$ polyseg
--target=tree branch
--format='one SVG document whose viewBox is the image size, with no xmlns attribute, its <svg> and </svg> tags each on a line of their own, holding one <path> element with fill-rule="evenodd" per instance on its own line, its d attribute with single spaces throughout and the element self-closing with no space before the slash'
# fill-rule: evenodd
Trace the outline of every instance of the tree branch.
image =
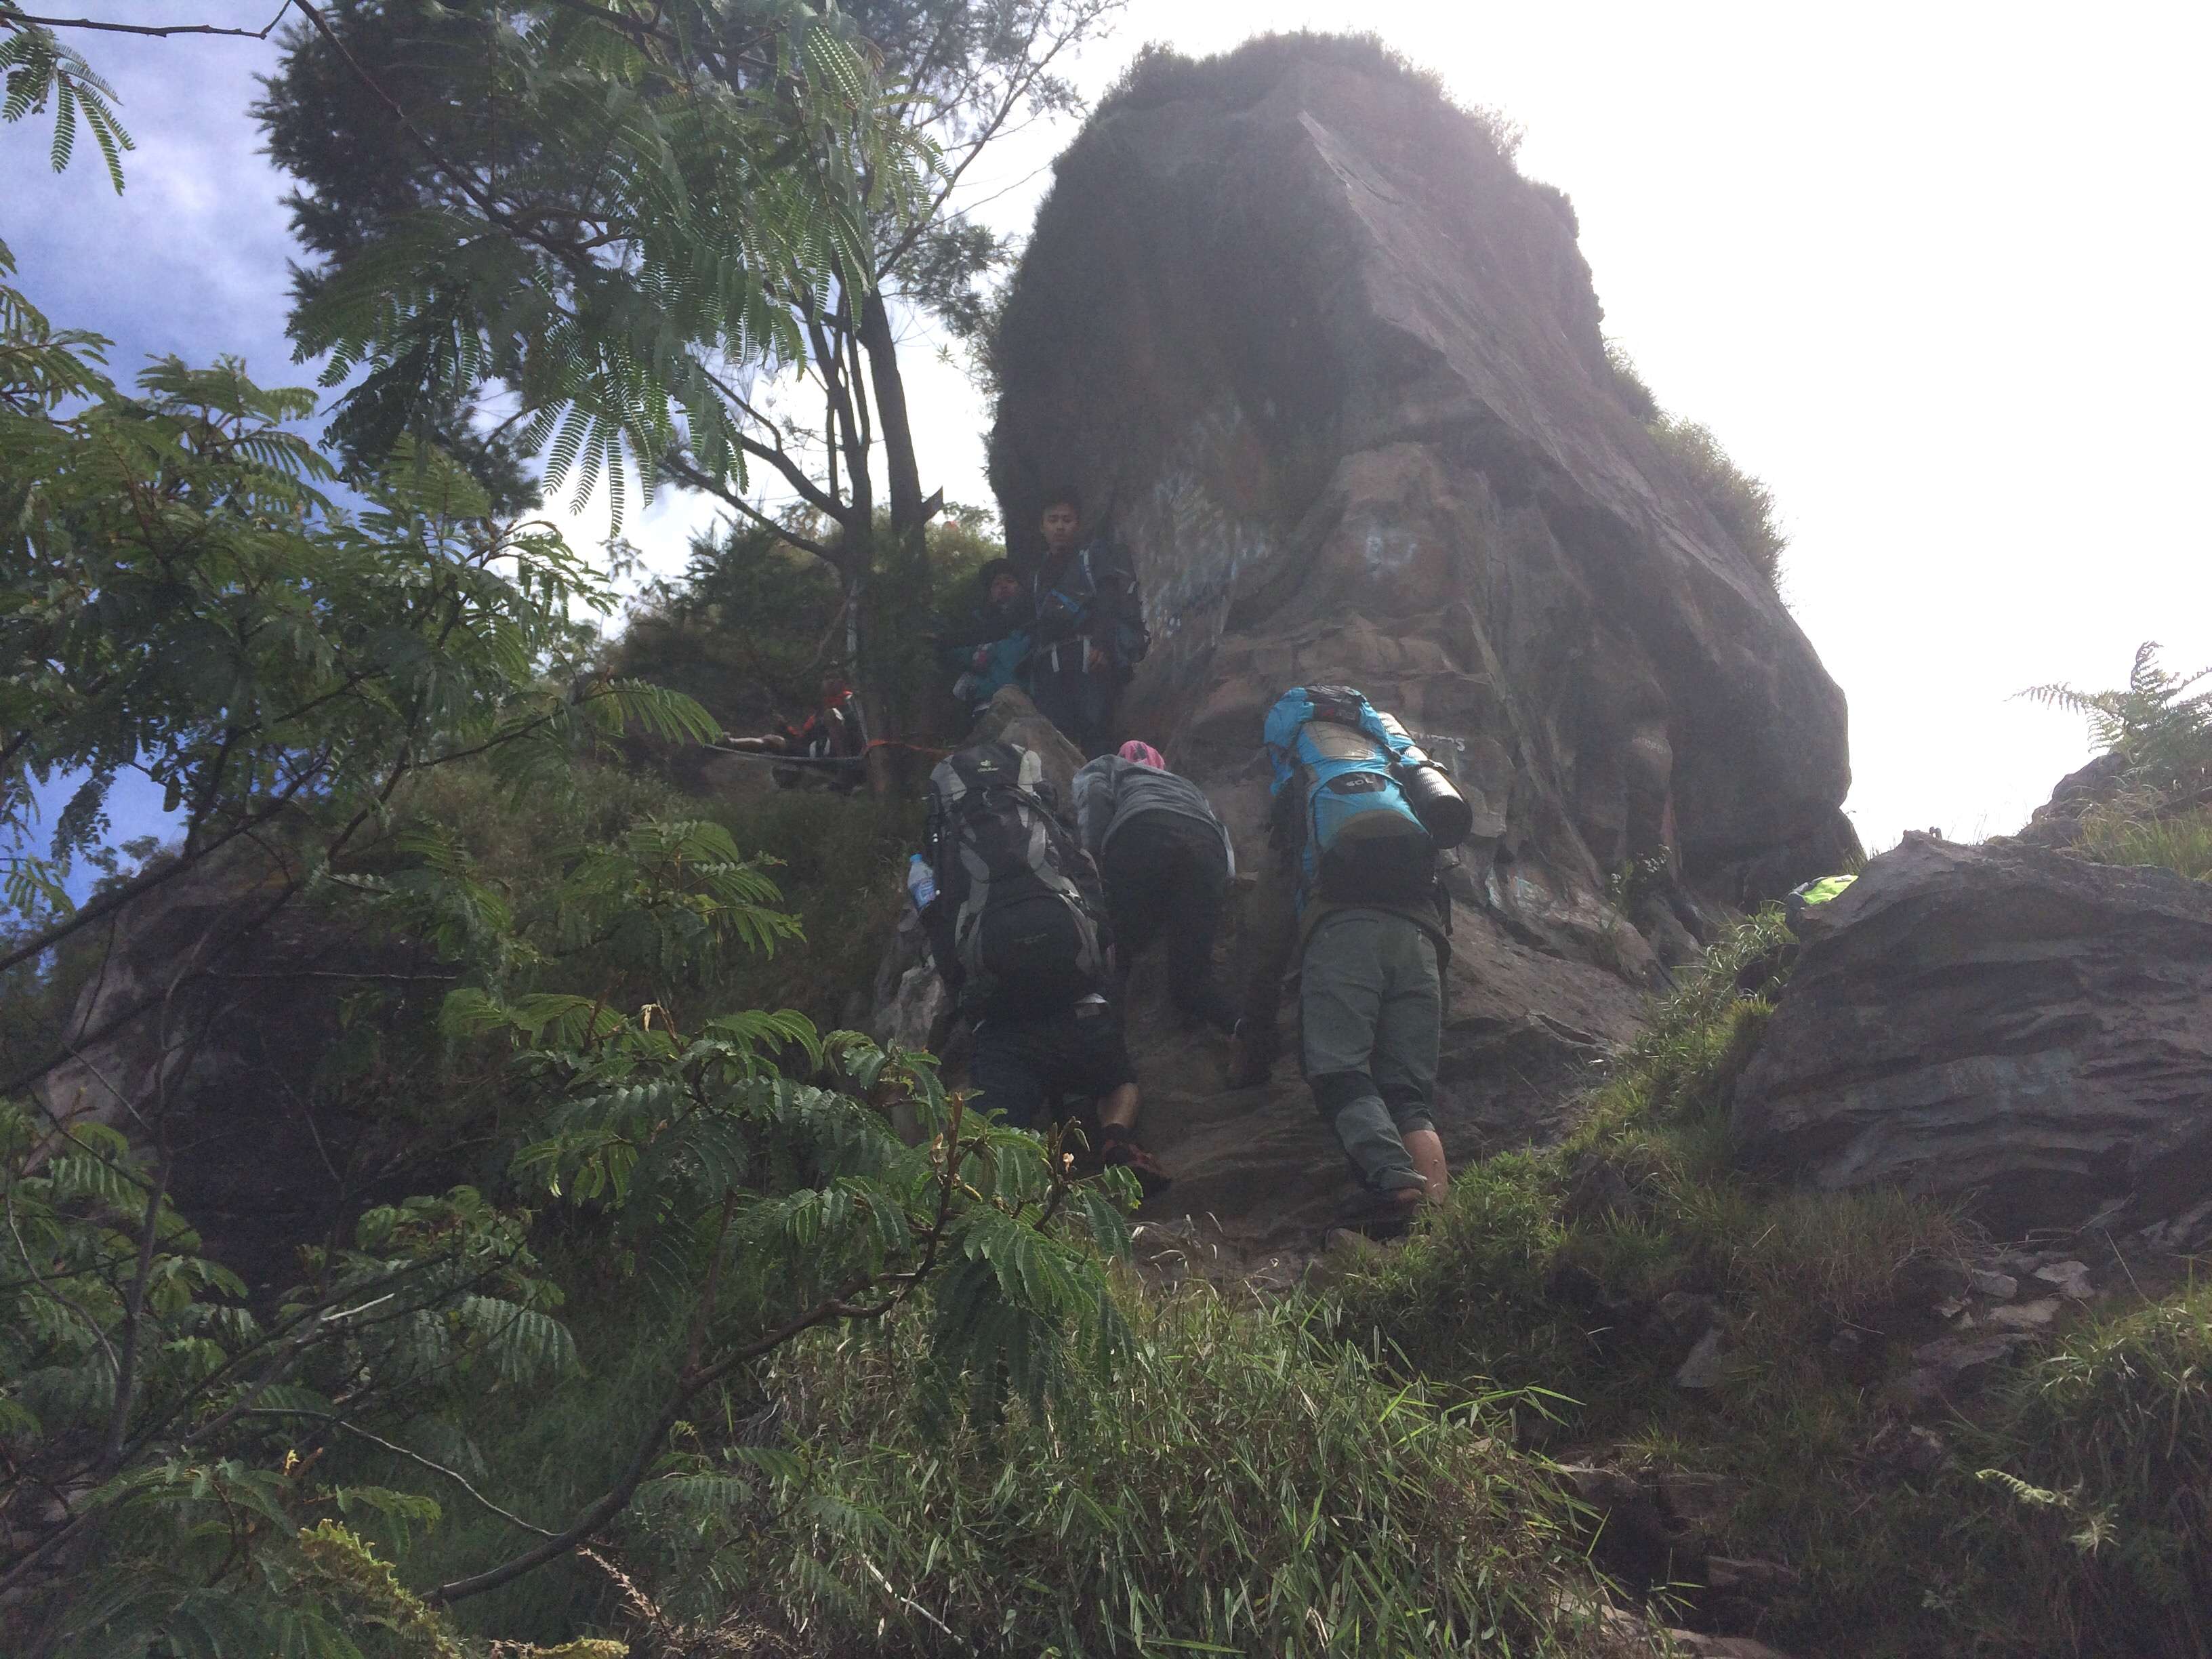
<svg viewBox="0 0 2212 1659">
<path fill-rule="evenodd" d="M 483 1509 L 520 1529 L 548 1540 L 556 1535 L 526 1520 L 489 1498 L 455 1470 L 368 1431 L 336 1414 L 300 1408 L 257 1407 L 248 1408 L 240 1414 L 249 1417 L 301 1418 L 338 1429 L 451 1480 Z"/>
<path fill-rule="evenodd" d="M 17 12 L 0 12 L 0 24 L 58 28 L 74 28 L 142 36 L 204 35 L 266 40 L 290 9 L 294 0 L 284 0 L 276 15 L 260 29 L 198 24 L 179 25 L 131 25 L 82 18 L 67 19 L 30 15 Z"/>
<path fill-rule="evenodd" d="M 424 1598 L 441 1606 L 495 1589 L 549 1562 L 571 1553 L 626 1507 L 646 1477 L 663 1441 L 692 1398 L 744 1364 L 763 1357 L 807 1329 L 838 1318 L 880 1318 L 909 1292 L 902 1290 L 878 1304 L 857 1305 L 851 1299 L 869 1289 L 875 1280 L 861 1276 L 785 1324 L 727 1354 L 708 1367 L 687 1372 L 638 1445 L 624 1471 L 613 1486 L 568 1528 L 495 1568 L 438 1586 Z"/>
<path fill-rule="evenodd" d="M 841 555 L 835 547 L 793 529 L 759 510 L 737 492 L 683 459 L 672 456 L 661 460 L 662 469 L 681 481 L 713 495 L 793 546 L 822 559 L 836 568 L 842 568 Z"/>
<path fill-rule="evenodd" d="M 79 908 L 67 918 L 47 927 L 21 945 L 0 954 L 0 973 L 44 953 L 79 930 L 117 911 L 145 893 L 191 870 L 197 869 L 228 842 L 281 815 L 291 804 L 292 799 L 320 769 L 319 764 L 307 769 L 268 805 L 228 829 L 196 854 L 176 860 L 153 871 L 143 872 L 109 893 Z"/>
</svg>

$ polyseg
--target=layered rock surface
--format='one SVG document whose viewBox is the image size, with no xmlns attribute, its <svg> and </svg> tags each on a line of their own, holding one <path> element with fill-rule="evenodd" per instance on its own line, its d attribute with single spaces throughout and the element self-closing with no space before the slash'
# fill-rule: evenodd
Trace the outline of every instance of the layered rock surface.
<svg viewBox="0 0 2212 1659">
<path fill-rule="evenodd" d="M 450 979 L 428 951 L 293 896 L 282 851 L 241 843 L 131 903 L 114 927 L 104 966 L 82 994 L 67 1032 L 70 1055 L 33 1085 L 33 1097 L 50 1123 L 100 1121 L 147 1145 L 167 1146 L 173 1164 L 168 1196 L 205 1238 L 209 1254 L 261 1286 L 290 1282 L 297 1245 L 320 1238 L 409 1163 L 420 1127 L 402 1078 L 388 1091 L 333 1086 L 347 1069 L 362 1070 L 366 1055 L 349 1054 L 346 1038 L 398 1030 L 401 1048 L 420 1045 Z M 381 1059 L 377 1069 L 392 1075 L 408 1055 Z"/>
<path fill-rule="evenodd" d="M 1967 1199 L 2001 1232 L 2088 1227 L 2184 1248 L 2212 1237 L 2212 888 L 2160 869 L 2118 868 L 2026 847 L 1962 847 L 1911 834 L 1899 848 L 1875 860 L 1843 896 L 1808 915 L 1805 951 L 1736 1090 L 1733 1127 L 1746 1161 L 1830 1190 L 1882 1184 L 1932 1196 Z"/>
<path fill-rule="evenodd" d="M 1457 1158 L 1543 1132 L 1561 1078 L 1585 1056 L 1633 1031 L 1642 997 L 1704 930 L 1700 898 L 1747 902 L 1831 869 L 1854 841 L 1838 808 L 1848 783 L 1844 700 L 1773 592 L 1637 416 L 1607 358 L 1597 304 L 1565 198 L 1519 176 L 1486 126 L 1368 49 L 1349 43 L 1273 40 L 1200 66 L 1157 59 L 1103 109 L 1060 162 L 994 342 L 1000 386 L 991 475 L 1018 546 L 1048 486 L 1069 479 L 1136 562 L 1157 644 L 1126 697 L 1122 723 L 1209 788 L 1249 871 L 1259 867 L 1266 772 L 1256 745 L 1264 708 L 1289 685 L 1335 680 L 1361 686 L 1455 767 L 1479 822 L 1462 870 L 1441 1127 Z M 1327 1137 L 1286 1064 L 1261 1100 L 1221 1092 L 1218 1060 L 1139 1025 L 1151 1139 L 1184 1174 L 1176 1204 L 1302 1218 L 1344 1189 Z M 1640 862 L 1656 876 L 1634 901 L 1607 878 Z"/>
</svg>

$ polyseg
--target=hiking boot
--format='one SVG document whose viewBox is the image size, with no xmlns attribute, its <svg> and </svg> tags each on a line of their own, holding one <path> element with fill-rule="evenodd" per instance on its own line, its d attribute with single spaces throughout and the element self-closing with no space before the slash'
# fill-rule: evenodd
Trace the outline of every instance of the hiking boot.
<svg viewBox="0 0 2212 1659">
<path fill-rule="evenodd" d="M 1328 1231 L 1343 1231 L 1358 1232 L 1369 1238 L 1380 1241 L 1403 1237 L 1425 1206 L 1425 1190 L 1416 1187 L 1376 1191 L 1364 1188 L 1330 1224 Z"/>
</svg>

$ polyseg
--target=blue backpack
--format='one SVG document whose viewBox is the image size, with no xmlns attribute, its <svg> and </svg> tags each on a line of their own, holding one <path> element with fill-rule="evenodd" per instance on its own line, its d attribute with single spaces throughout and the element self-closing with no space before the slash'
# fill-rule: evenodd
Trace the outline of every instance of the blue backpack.
<svg viewBox="0 0 2212 1659">
<path fill-rule="evenodd" d="M 1273 794 L 1281 812 L 1301 802 L 1305 814 L 1297 903 L 1301 913 L 1312 895 L 1334 902 L 1398 902 L 1426 901 L 1435 890 L 1439 846 L 1417 811 L 1401 775 L 1401 759 L 1410 755 L 1415 766 L 1425 761 L 1397 720 L 1373 708 L 1361 692 L 1340 686 L 1294 688 L 1274 704 L 1266 719 L 1263 739 L 1273 765 Z"/>
</svg>

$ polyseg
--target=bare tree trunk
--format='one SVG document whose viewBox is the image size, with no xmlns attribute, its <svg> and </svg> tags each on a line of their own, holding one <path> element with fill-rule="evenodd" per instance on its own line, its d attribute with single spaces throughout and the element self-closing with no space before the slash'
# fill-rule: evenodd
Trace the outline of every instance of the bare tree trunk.
<svg viewBox="0 0 2212 1659">
<path fill-rule="evenodd" d="M 865 351 L 885 458 L 892 532 L 903 548 L 908 537 L 919 537 L 933 509 L 923 501 L 909 415 L 886 307 L 879 289 L 870 290 L 860 305 L 858 335 Z"/>
</svg>

